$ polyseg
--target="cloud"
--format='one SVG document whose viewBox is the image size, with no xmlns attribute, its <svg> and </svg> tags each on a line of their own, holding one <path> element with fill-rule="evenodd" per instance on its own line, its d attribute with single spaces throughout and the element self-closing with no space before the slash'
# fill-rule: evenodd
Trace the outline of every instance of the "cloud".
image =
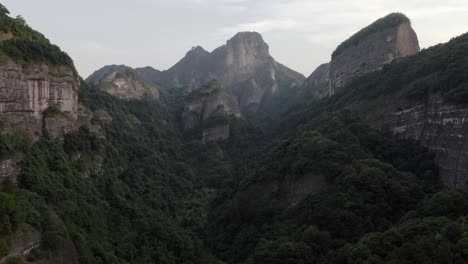
<svg viewBox="0 0 468 264">
<path fill-rule="evenodd" d="M 245 31 L 254 31 L 262 33 L 278 30 L 286 30 L 295 28 L 299 24 L 295 20 L 291 19 L 280 19 L 276 20 L 272 19 L 268 19 L 250 23 L 241 23 L 231 27 L 226 27 L 221 30 L 223 33 L 228 34 Z"/>
</svg>

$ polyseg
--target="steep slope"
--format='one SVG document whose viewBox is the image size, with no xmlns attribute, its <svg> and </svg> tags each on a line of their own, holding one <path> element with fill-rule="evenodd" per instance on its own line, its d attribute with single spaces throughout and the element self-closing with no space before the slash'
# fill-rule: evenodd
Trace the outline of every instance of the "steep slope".
<svg viewBox="0 0 468 264">
<path fill-rule="evenodd" d="M 74 129 L 74 123 L 77 118 L 78 104 L 78 93 L 79 79 L 72 61 L 69 56 L 54 45 L 40 33 L 30 28 L 22 18 L 10 18 L 8 10 L 4 9 L 0 11 L 0 113 L 4 127 L 4 131 L 11 133 L 17 131 L 26 132 L 35 137 L 41 136 L 44 127 L 52 135 L 60 137 L 65 133 Z"/>
<path fill-rule="evenodd" d="M 136 73 L 140 76 L 147 82 L 158 84 L 158 81 L 162 78 L 161 76 L 162 72 L 149 66 L 145 67 L 139 68 L 136 68 L 134 69 Z"/>
<path fill-rule="evenodd" d="M 450 263 L 452 258 L 463 263 L 468 257 L 459 246 L 465 243 L 467 226 L 461 222 L 468 210 L 468 195 L 462 192 L 440 191 L 436 185 L 437 169 L 429 152 L 414 142 L 394 138 L 391 134 L 371 128 L 349 111 L 319 115 L 303 124 L 303 128 L 284 140 L 257 154 L 254 161 L 242 168 L 241 179 L 232 191 L 227 191 L 217 199 L 208 224 L 208 244 L 221 259 L 229 263 L 351 263 L 360 259 L 370 262 L 376 258 L 382 262 L 417 263 L 429 258 L 447 259 L 439 263 Z M 426 246 L 407 252 L 403 251 L 406 243 L 410 245 L 420 244 Z M 385 238 L 378 232 L 384 232 L 393 227 L 402 237 L 387 233 Z M 456 225 L 453 238 L 447 231 L 449 225 Z M 383 245 L 368 243 L 375 240 L 384 244 L 388 250 L 382 250 Z M 357 240 L 366 245 L 363 249 L 354 244 Z M 409 228 L 414 233 L 405 233 L 404 228 Z M 418 232 L 418 227 L 422 228 L 423 232 Z M 433 221 L 440 216 L 445 217 Z M 441 234 L 434 239 L 436 233 Z"/>
<path fill-rule="evenodd" d="M 6 262 L 108 264 L 151 263 L 204 263 L 209 264 L 232 263 L 252 264 L 257 263 L 467 263 L 468 225 L 468 195 L 462 191 L 446 190 L 437 183 L 438 171 L 432 154 L 415 142 L 396 138 L 390 133 L 370 127 L 349 110 L 330 113 L 347 107 L 361 114 L 372 124 L 373 115 L 380 115 L 385 120 L 388 109 L 380 110 L 385 98 L 390 100 L 389 107 L 398 102 L 422 102 L 434 94 L 442 98 L 444 107 L 449 103 L 460 106 L 466 105 L 466 73 L 467 37 L 463 36 L 452 42 L 391 63 L 380 71 L 371 73 L 350 83 L 336 96 L 311 103 L 311 109 L 302 109 L 295 126 L 282 126 L 277 130 L 269 130 L 240 116 L 239 106 L 232 94 L 248 87 L 249 80 L 226 89 L 218 81 L 194 90 L 189 95 L 179 96 L 179 89 L 160 100 L 145 95 L 139 100 L 126 100 L 81 83 L 78 99 L 92 118 L 77 130 L 58 140 L 45 134 L 33 142 L 21 133 L 0 134 L 0 157 L 12 158 L 20 150 L 24 161 L 15 165 L 22 170 L 16 186 L 10 179 L 0 183 L 0 262 L 7 256 Z M 229 117 L 229 138 L 204 136 L 184 137 L 179 129 L 182 120 L 189 127 L 221 127 Z M 258 56 L 265 53 L 264 46 L 255 44 L 255 38 L 232 41 L 232 54 L 240 53 L 258 46 Z M 199 58 L 195 65 L 203 66 L 206 52 L 196 49 L 192 55 Z M 232 59 L 248 68 L 257 69 L 255 62 Z M 443 108 L 438 115 L 457 115 L 452 110 Z M 232 65 L 233 70 L 248 79 L 248 74 Z M 228 46 L 210 54 L 227 54 Z M 444 120 L 435 120 L 439 130 L 444 128 Z M 60 112 L 53 108 L 44 113 L 53 116 Z M 108 71 L 103 71 L 97 81 L 107 78 Z M 148 76 L 158 72 L 147 67 Z M 268 66 L 264 72 L 271 77 Z M 189 70 L 187 80 L 193 80 Z M 264 98 L 260 109 L 266 106 Z M 464 122 L 463 116 L 455 122 Z M 410 117 L 421 118 L 419 113 Z M 317 74 L 320 81 L 324 75 Z"/>
<path fill-rule="evenodd" d="M 302 89 L 301 94 L 306 96 L 311 95 L 317 98 L 321 98 L 325 97 L 329 95 L 329 84 L 330 80 L 329 78 L 330 64 L 326 63 L 319 66 L 305 81 Z"/>
<path fill-rule="evenodd" d="M 86 80 L 87 83 L 110 94 L 123 99 L 140 99 L 145 96 L 149 96 L 157 99 L 160 95 L 159 87 L 152 83 L 145 81 L 144 77 L 139 75 L 138 72 L 131 68 L 124 65 L 112 65 L 108 66 L 105 66 L 91 74 Z"/>
<path fill-rule="evenodd" d="M 222 83 L 215 81 L 211 81 L 210 83 L 197 89 L 189 94 L 186 99 L 184 110 L 182 114 L 183 129 L 186 131 L 197 129 L 201 129 L 202 137 L 202 142 L 215 141 L 229 138 L 230 133 L 229 118 L 231 116 L 239 118 L 241 115 L 237 101 L 232 93 L 223 87 Z"/>
<path fill-rule="evenodd" d="M 171 87 L 187 87 L 191 89 L 198 87 L 214 79 L 219 80 L 235 93 L 238 98 L 239 104 L 243 111 L 251 110 L 256 111 L 262 106 L 266 106 L 273 97 L 281 95 L 285 96 L 295 92 L 302 83 L 304 78 L 301 74 L 297 73 L 278 63 L 270 56 L 268 46 L 264 41 L 261 35 L 255 32 L 242 32 L 237 34 L 224 45 L 216 49 L 211 53 L 205 50 L 201 47 L 195 47 L 187 53 L 185 57 L 167 71 L 162 72 L 162 76 L 159 82 Z"/>
<path fill-rule="evenodd" d="M 399 13 L 393 13 L 376 21 L 367 27 L 361 30 L 339 45 L 332 55 L 332 60 L 330 64 L 330 94 L 332 95 L 338 92 L 352 79 L 382 68 L 382 66 L 397 58 L 403 57 L 417 53 L 420 49 L 417 36 L 411 26 L 410 20 L 404 15 Z"/>
<path fill-rule="evenodd" d="M 373 126 L 387 128 L 402 137 L 416 139 L 436 153 L 442 180 L 448 186 L 456 188 L 468 189 L 468 162 L 466 154 L 468 150 L 466 118 L 468 117 L 467 94 L 468 81 L 466 73 L 468 69 L 468 35 L 466 34 L 452 40 L 446 44 L 436 46 L 423 51 L 416 55 L 393 63 L 382 70 L 363 77 L 348 85 L 344 94 L 333 99 L 339 107 L 348 107 L 362 113 Z"/>
<path fill-rule="evenodd" d="M 50 138 L 62 138 L 77 127 L 78 105 L 78 88 L 80 81 L 71 58 L 41 34 L 29 27 L 21 17 L 11 18 L 6 8 L 0 4 L 0 116 L 1 120 L 0 143 L 0 263 L 21 263 L 27 260 L 33 263 L 44 261 L 58 263 L 78 263 L 78 257 L 75 246 L 69 236 L 69 231 L 53 208 L 37 193 L 18 187 L 21 183 L 21 178 L 25 173 L 24 167 L 29 148 L 42 136 Z"/>
<path fill-rule="evenodd" d="M 416 55 L 401 59 L 384 66 L 382 70 L 370 73 L 354 80 L 344 87 L 343 91 L 335 96 L 323 100 L 318 103 L 307 104 L 304 102 L 292 109 L 281 126 L 296 126 L 323 111 L 347 108 L 357 112 L 365 118 L 373 127 L 387 129 L 400 137 L 417 140 L 436 154 L 436 160 L 439 166 L 441 179 L 445 185 L 453 188 L 468 189 L 467 164 L 467 133 L 466 120 L 468 113 L 467 85 L 468 55 L 466 51 L 468 47 L 468 36 L 465 34 L 445 44 L 441 44 L 422 51 Z"/>
</svg>

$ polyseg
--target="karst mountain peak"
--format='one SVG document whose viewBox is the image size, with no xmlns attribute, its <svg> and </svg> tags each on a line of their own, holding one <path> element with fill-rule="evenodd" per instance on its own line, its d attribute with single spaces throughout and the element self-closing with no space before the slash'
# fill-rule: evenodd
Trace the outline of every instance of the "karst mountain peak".
<svg viewBox="0 0 468 264">
<path fill-rule="evenodd" d="M 138 264 L 142 263 L 265 264 L 442 263 L 468 263 L 468 33 L 453 38 L 448 42 L 420 50 L 418 37 L 408 17 L 401 13 L 390 13 L 346 38 L 308 78 L 276 61 L 267 42 L 259 32 L 239 32 L 211 51 L 193 43 L 180 43 L 190 33 L 200 36 L 204 32 L 177 32 L 177 45 L 189 47 L 183 57 L 166 70 L 158 70 L 158 57 L 150 66 L 133 68 L 121 63 L 122 58 L 139 54 L 121 54 L 112 49 L 114 65 L 102 66 L 83 81 L 69 55 L 32 27 L 21 16 L 13 17 L 5 6 L 0 3 L 0 264 Z M 61 6 L 43 0 L 35 11 L 45 18 L 65 12 Z M 109 2 L 103 10 L 96 9 L 103 16 L 121 6 Z M 217 1 L 189 1 L 206 9 Z M 293 53 L 296 45 L 282 28 Z M 324 23 L 323 17 L 310 16 L 310 21 Z M 268 28 L 277 26 L 273 20 L 260 24 Z M 147 32 L 141 32 L 139 41 L 149 40 Z M 164 30 L 176 30 L 171 23 L 164 23 Z M 441 11 L 426 5 L 422 11 Z M 169 14 L 181 19 L 179 10 Z M 226 2 L 249 4 L 249 0 Z M 365 11 L 352 15 L 365 18 Z M 149 24 L 154 31 L 159 24 Z M 108 27 L 102 37 L 109 36 Z"/>
</svg>

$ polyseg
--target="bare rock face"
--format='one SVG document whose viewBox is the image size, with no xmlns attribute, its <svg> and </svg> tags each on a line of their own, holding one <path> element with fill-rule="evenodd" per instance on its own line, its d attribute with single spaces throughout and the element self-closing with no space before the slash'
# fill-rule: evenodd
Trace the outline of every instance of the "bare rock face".
<svg viewBox="0 0 468 264">
<path fill-rule="evenodd" d="M 424 101 L 418 101 L 386 98 L 384 101 L 380 100 L 354 106 L 354 108 L 366 113 L 366 118 L 373 127 L 390 129 L 395 134 L 402 138 L 413 139 L 418 141 L 435 153 L 435 160 L 439 167 L 439 172 L 442 182 L 448 187 L 468 190 L 468 136 L 466 132 L 468 131 L 468 105 L 462 104 L 454 104 L 446 101 L 438 94 L 432 94 Z"/>
<path fill-rule="evenodd" d="M 384 65 L 389 63 L 394 59 L 414 54 L 420 51 L 418 39 L 415 32 L 412 28 L 409 20 L 405 15 L 395 13 L 382 18 L 360 31 L 344 42 L 337 48 L 332 56 L 332 60 L 330 66 L 330 81 L 329 92 L 331 96 L 336 93 L 354 78 L 358 77 L 370 72 L 381 69 Z"/>
<path fill-rule="evenodd" d="M 137 72 L 131 68 L 123 65 L 112 65 L 110 66 L 106 66 L 95 72 L 86 79 L 86 82 L 108 93 L 123 99 L 140 99 L 146 96 L 158 99 L 160 95 L 159 87 L 154 84 L 145 81 L 143 77 L 139 76 Z"/>
<path fill-rule="evenodd" d="M 230 129 L 228 118 L 231 116 L 239 118 L 241 115 L 238 104 L 233 94 L 228 90 L 224 88 L 220 82 L 216 81 L 213 81 L 208 84 L 194 91 L 188 96 L 182 117 L 184 131 L 188 131 L 196 129 L 201 129 L 203 142 L 216 141 L 228 138 Z"/>
<path fill-rule="evenodd" d="M 20 166 L 19 164 L 22 159 L 21 155 L 18 154 L 13 157 L 3 160 L 0 161 L 0 183 L 6 180 L 6 179 L 10 179 L 11 181 L 16 183 L 17 181 L 17 177 L 20 173 Z"/>
<path fill-rule="evenodd" d="M 168 70 L 154 75 L 156 82 L 172 87 L 187 87 L 190 91 L 212 80 L 219 80 L 237 96 L 242 111 L 250 109 L 255 111 L 277 95 L 284 94 L 298 90 L 303 82 L 304 76 L 276 62 L 269 53 L 269 48 L 259 33 L 253 32 L 242 32 L 237 34 L 224 45 L 216 49 L 211 53 L 198 46 L 189 51 L 184 58 Z"/>
<path fill-rule="evenodd" d="M 78 91 L 79 81 L 68 67 L 55 67 L 44 65 L 38 65 L 22 66 L 8 60 L 4 63 L 0 64 L 0 114 L 5 126 L 3 131 L 12 133 L 18 131 L 28 133 L 34 137 L 41 136 L 43 127 L 46 129 L 44 112 L 52 107 L 61 113 L 63 124 L 55 123 L 53 135 L 61 137 L 67 132 L 73 129 L 73 125 L 77 118 L 78 102 Z"/>
<path fill-rule="evenodd" d="M 321 98 L 328 96 L 329 92 L 329 80 L 330 82 L 329 76 L 330 64 L 326 63 L 319 66 L 305 81 L 303 87 L 303 93 L 308 94 L 312 94 L 314 97 Z"/>
<path fill-rule="evenodd" d="M 273 64 L 274 60 L 269 54 L 269 47 L 263 40 L 260 34 L 253 32 L 247 32 L 243 33 L 239 33 L 229 40 L 224 48 L 224 59 L 220 73 L 222 76 L 221 80 L 228 85 L 247 80 L 251 78 L 256 71 L 264 65 Z M 275 76 L 271 76 L 272 80 Z"/>
</svg>

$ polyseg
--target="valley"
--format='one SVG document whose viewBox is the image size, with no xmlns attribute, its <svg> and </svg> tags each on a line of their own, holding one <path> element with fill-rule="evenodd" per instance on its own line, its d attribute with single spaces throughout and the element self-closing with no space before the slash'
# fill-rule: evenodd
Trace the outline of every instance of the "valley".
<svg viewBox="0 0 468 264">
<path fill-rule="evenodd" d="M 89 76 L 80 76 L 71 57 L 42 34 L 30 27 L 22 17 L 12 17 L 7 8 L 0 5 L 0 263 L 128 264 L 133 263 L 239 264 L 392 263 L 468 263 L 468 129 L 468 35 L 455 36 L 448 42 L 421 50 L 417 34 L 406 14 L 392 13 L 373 22 L 347 39 L 308 78 L 275 60 L 261 34 L 256 32 L 239 32 L 210 52 L 199 46 L 190 49 L 183 58 L 167 70 L 158 70 L 150 66 L 104 65 Z"/>
</svg>

